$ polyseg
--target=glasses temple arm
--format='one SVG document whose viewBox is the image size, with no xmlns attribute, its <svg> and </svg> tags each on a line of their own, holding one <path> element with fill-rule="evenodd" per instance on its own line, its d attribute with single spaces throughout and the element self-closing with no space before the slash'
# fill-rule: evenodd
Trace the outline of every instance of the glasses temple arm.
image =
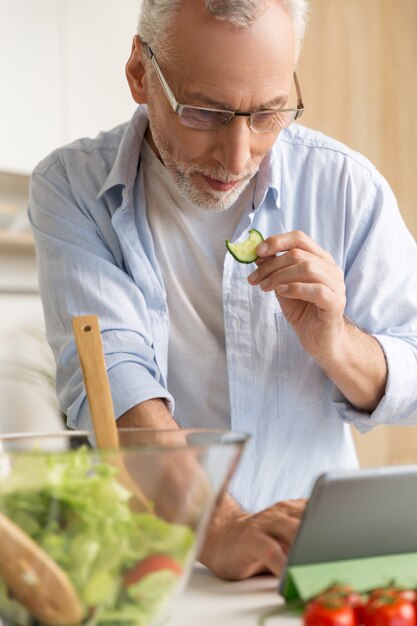
<svg viewBox="0 0 417 626">
<path fill-rule="evenodd" d="M 303 110 L 304 108 L 300 86 L 298 78 L 296 72 L 294 72 L 293 75 L 295 85 L 296 89 L 297 101 L 297 109 Z"/>
<path fill-rule="evenodd" d="M 173 109 L 176 113 L 180 112 L 180 107 L 176 100 L 163 75 L 160 68 L 155 56 L 152 50 L 148 44 L 144 44 L 151 62 L 157 74 L 160 81 L 162 87 L 167 98 Z"/>
</svg>

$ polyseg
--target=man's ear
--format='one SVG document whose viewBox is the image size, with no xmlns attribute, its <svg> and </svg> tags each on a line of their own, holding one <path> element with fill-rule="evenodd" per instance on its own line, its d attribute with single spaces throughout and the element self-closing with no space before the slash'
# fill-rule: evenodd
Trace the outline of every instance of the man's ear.
<svg viewBox="0 0 417 626">
<path fill-rule="evenodd" d="M 133 99 L 137 104 L 147 103 L 146 82 L 145 78 L 146 74 L 146 70 L 144 64 L 142 43 L 138 35 L 133 38 L 131 54 L 127 62 L 125 70 L 127 79 Z"/>
</svg>

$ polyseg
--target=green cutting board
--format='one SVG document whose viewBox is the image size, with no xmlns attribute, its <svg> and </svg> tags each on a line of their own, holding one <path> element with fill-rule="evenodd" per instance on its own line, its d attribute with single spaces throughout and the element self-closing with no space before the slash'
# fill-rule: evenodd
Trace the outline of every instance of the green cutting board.
<svg viewBox="0 0 417 626">
<path fill-rule="evenodd" d="M 417 552 L 384 556 L 371 557 L 348 560 L 292 566 L 287 573 L 283 594 L 286 601 L 300 600 L 307 601 L 331 585 L 338 583 L 351 585 L 357 591 L 361 593 L 366 592 L 374 588 L 392 585 L 411 588 L 417 588 Z"/>
</svg>

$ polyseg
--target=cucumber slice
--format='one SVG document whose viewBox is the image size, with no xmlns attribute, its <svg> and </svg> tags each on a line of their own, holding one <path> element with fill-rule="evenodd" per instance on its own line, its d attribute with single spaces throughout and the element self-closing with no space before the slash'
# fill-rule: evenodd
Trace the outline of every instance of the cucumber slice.
<svg viewBox="0 0 417 626">
<path fill-rule="evenodd" d="M 258 258 L 255 251 L 256 248 L 264 239 L 263 235 L 256 229 L 250 229 L 248 238 L 246 240 L 239 243 L 232 243 L 228 240 L 226 240 L 226 248 L 237 261 L 241 263 L 250 263 L 254 261 Z"/>
</svg>

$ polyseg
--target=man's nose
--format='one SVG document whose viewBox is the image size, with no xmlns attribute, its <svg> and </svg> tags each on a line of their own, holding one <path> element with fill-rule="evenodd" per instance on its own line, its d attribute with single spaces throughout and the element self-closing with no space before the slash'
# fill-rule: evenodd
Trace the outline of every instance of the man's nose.
<svg viewBox="0 0 417 626">
<path fill-rule="evenodd" d="M 248 117 L 242 116 L 233 118 L 227 126 L 217 132 L 214 143 L 213 156 L 222 166 L 228 172 L 233 175 L 238 176 L 249 169 L 252 158 L 253 133 L 250 128 L 248 122 Z"/>
</svg>

